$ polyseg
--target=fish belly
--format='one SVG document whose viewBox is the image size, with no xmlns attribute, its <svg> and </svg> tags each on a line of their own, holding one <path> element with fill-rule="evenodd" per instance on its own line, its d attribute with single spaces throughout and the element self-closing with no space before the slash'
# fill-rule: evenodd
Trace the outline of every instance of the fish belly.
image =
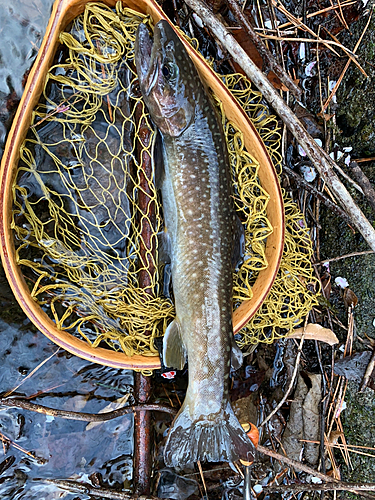
<svg viewBox="0 0 375 500">
<path fill-rule="evenodd" d="M 227 159 L 222 150 L 221 133 L 208 128 L 207 120 L 190 127 L 180 138 L 164 138 L 165 178 L 162 189 L 164 213 L 167 231 L 171 239 L 171 249 L 172 279 L 176 310 L 176 317 L 188 358 L 189 382 L 185 401 L 170 430 L 164 456 L 167 465 L 175 466 L 198 460 L 219 461 L 232 461 L 240 457 L 247 459 L 253 453 L 251 444 L 231 409 L 228 394 L 231 352 L 233 337 L 232 314 L 232 258 L 234 215 L 231 202 Z"/>
</svg>

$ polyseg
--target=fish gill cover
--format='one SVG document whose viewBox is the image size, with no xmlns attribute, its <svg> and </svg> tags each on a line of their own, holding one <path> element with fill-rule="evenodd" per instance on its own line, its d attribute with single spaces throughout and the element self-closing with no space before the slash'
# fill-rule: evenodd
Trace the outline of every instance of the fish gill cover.
<svg viewBox="0 0 375 500">
<path fill-rule="evenodd" d="M 84 11 L 60 37 L 61 48 L 48 74 L 43 95 L 34 111 L 32 124 L 21 150 L 19 167 L 14 186 L 14 205 L 12 227 L 15 231 L 17 258 L 34 297 L 59 328 L 85 339 L 95 347 L 104 341 L 113 349 L 120 349 L 126 354 L 158 355 L 153 339 L 162 335 L 174 315 L 173 295 L 168 264 L 160 266 L 158 234 L 163 231 L 162 211 L 156 187 L 153 160 L 148 174 L 141 168 L 144 158 L 154 158 L 155 135 L 139 91 L 134 62 L 134 44 L 137 27 L 142 21 L 152 29 L 150 18 L 121 6 L 120 1 L 114 10 L 100 4 L 88 3 Z M 285 246 L 279 272 L 270 293 L 258 312 L 241 331 L 237 340 L 242 348 L 260 341 L 271 342 L 296 326 L 316 302 L 317 281 L 313 276 L 311 261 L 311 241 L 302 213 L 284 194 L 286 217 Z M 245 149 L 241 132 L 225 118 L 221 102 L 216 102 L 221 113 L 231 163 L 236 209 L 245 230 L 245 253 L 243 261 L 234 274 L 234 307 L 252 298 L 252 286 L 261 270 L 267 267 L 265 252 L 266 240 L 272 229 L 266 214 L 269 195 L 260 184 L 257 175 L 259 164 Z M 267 148 L 275 167 L 280 170 L 280 134 L 277 121 L 262 103 L 262 93 L 253 90 L 249 81 L 243 75 L 220 75 L 225 84 L 248 114 Z M 144 241 L 145 227 L 149 236 Z"/>
</svg>

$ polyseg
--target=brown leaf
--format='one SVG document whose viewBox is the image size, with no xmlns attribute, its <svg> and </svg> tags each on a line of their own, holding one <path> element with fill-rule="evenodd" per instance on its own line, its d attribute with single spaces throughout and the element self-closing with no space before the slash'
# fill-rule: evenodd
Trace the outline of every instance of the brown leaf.
<svg viewBox="0 0 375 500">
<path fill-rule="evenodd" d="M 263 60 L 255 46 L 248 36 L 245 31 L 241 28 L 242 29 L 233 30 L 232 35 L 245 51 L 254 63 L 261 69 L 263 64 Z M 236 71 L 239 66 L 235 62 Z M 243 73 L 243 70 L 240 71 Z"/>
<path fill-rule="evenodd" d="M 301 457 L 301 452 L 304 448 L 304 457 L 309 463 L 313 465 L 317 464 L 319 457 L 319 449 L 312 442 L 303 444 L 303 440 L 311 441 L 315 441 L 319 439 L 319 403 L 321 399 L 321 374 L 306 374 L 305 377 L 299 375 L 295 392 L 290 407 L 290 413 L 288 422 L 282 438 L 283 450 L 288 457 L 299 461 Z"/>
<path fill-rule="evenodd" d="M 327 343 L 327 344 L 332 345 L 336 344 L 339 342 L 336 336 L 332 330 L 325 328 L 318 324 L 308 323 L 305 330 L 303 328 L 299 328 L 293 331 L 287 335 L 287 338 L 291 338 L 300 339 L 302 336 L 303 332 L 305 333 L 304 338 L 310 340 L 316 340 Z"/>
<path fill-rule="evenodd" d="M 309 134 L 315 138 L 323 136 L 324 132 L 323 127 L 316 121 L 316 116 L 303 106 L 297 103 L 295 107 L 295 113 L 297 117 L 301 120 Z"/>
<path fill-rule="evenodd" d="M 241 46 L 245 51 L 250 58 L 258 68 L 262 69 L 263 64 L 263 60 L 256 47 L 244 30 L 242 28 L 237 30 L 233 30 L 232 34 L 236 40 Z M 281 89 L 286 92 L 288 89 L 282 83 L 272 70 L 270 71 L 267 76 L 268 79 L 276 89 Z M 234 67 L 238 73 L 245 74 L 241 67 L 233 60 Z"/>
<path fill-rule="evenodd" d="M 347 308 L 351 306 L 355 307 L 358 303 L 358 299 L 354 292 L 349 288 L 345 288 L 343 295 L 343 298 L 346 309 Z"/>
</svg>

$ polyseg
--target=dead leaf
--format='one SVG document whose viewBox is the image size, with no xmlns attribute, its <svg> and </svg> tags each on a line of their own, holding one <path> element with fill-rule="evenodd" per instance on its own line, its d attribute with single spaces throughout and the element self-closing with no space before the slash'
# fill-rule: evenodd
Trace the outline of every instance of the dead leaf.
<svg viewBox="0 0 375 500">
<path fill-rule="evenodd" d="M 261 56 L 256 48 L 254 44 L 244 30 L 242 29 L 234 30 L 232 34 L 236 40 L 251 59 L 257 67 L 261 69 L 263 65 L 263 60 Z M 243 72 L 243 70 L 240 71 Z"/>
<path fill-rule="evenodd" d="M 319 405 L 322 396 L 321 391 L 321 374 L 308 374 L 311 383 L 311 387 L 305 398 L 303 405 L 303 417 L 304 439 L 308 441 L 314 441 L 318 439 L 319 433 Z M 304 454 L 309 463 L 316 465 L 319 459 L 319 447 L 311 442 L 306 442 L 305 445 Z"/>
<path fill-rule="evenodd" d="M 351 306 L 354 307 L 358 304 L 358 299 L 354 292 L 350 289 L 349 288 L 345 288 L 343 296 L 344 303 L 346 307 L 347 308 Z"/>
<path fill-rule="evenodd" d="M 316 115 L 312 113 L 307 109 L 303 106 L 297 102 L 295 109 L 295 114 L 302 122 L 309 134 L 314 138 L 323 137 L 324 133 L 323 127 L 318 123 L 316 119 Z"/>
<path fill-rule="evenodd" d="M 250 58 L 258 68 L 262 69 L 263 65 L 263 60 L 256 47 L 244 30 L 241 28 L 232 32 L 232 35 L 245 51 Z M 273 71 L 269 71 L 267 77 L 270 82 L 276 89 L 280 89 L 284 91 L 288 91 L 289 90 L 280 80 Z M 245 74 L 242 68 L 233 60 L 234 67 L 238 73 Z"/>
<path fill-rule="evenodd" d="M 98 412 L 99 414 L 103 413 L 107 413 L 121 408 L 126 404 L 129 398 L 130 394 L 129 393 L 124 396 L 109 404 L 104 408 Z M 102 424 L 104 422 L 90 422 L 86 427 L 86 431 L 90 430 L 97 426 Z"/>
<path fill-rule="evenodd" d="M 372 353 L 371 351 L 365 351 L 363 352 L 354 354 L 335 361 L 334 372 L 336 375 L 343 376 L 349 380 L 352 380 L 359 383 L 361 382 L 364 376 L 367 367 L 370 361 Z M 374 377 L 375 379 L 375 372 Z"/>
<path fill-rule="evenodd" d="M 306 379 L 299 375 L 295 392 L 291 403 L 289 419 L 281 441 L 283 446 L 283 450 L 288 457 L 300 462 L 302 450 L 304 457 L 310 464 L 315 466 L 318 462 L 319 456 L 319 447 L 311 442 L 304 443 L 304 441 L 317 441 L 319 438 L 319 405 L 321 398 L 321 374 L 305 374 Z"/>
<path fill-rule="evenodd" d="M 301 339 L 303 331 L 305 333 L 304 338 L 308 340 L 316 340 L 327 343 L 327 344 L 332 345 L 336 344 L 339 342 L 336 336 L 332 330 L 325 328 L 318 324 L 308 323 L 305 330 L 303 327 L 299 328 L 287 335 L 287 338 Z"/>
</svg>

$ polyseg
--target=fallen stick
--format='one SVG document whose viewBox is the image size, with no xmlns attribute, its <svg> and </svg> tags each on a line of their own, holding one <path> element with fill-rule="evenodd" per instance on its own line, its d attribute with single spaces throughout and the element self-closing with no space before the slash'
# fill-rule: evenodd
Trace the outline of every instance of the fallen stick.
<svg viewBox="0 0 375 500">
<path fill-rule="evenodd" d="M 362 188 L 363 192 L 372 208 L 375 212 L 375 190 L 368 178 L 361 169 L 356 161 L 352 161 L 350 164 L 351 173 L 354 178 Z"/>
<path fill-rule="evenodd" d="M 280 96 L 262 72 L 251 60 L 234 38 L 223 25 L 201 0 L 185 0 L 186 4 L 197 13 L 235 60 L 242 68 L 251 81 L 255 84 L 264 97 L 275 110 L 306 153 L 321 176 L 333 192 L 342 207 L 349 215 L 354 225 L 362 235 L 372 249 L 375 250 L 375 230 L 354 201 L 333 170 L 335 163 L 329 156 L 314 140 L 307 132 L 302 124 Z"/>
<path fill-rule="evenodd" d="M 319 265 L 344 259 L 352 257 L 355 257 L 363 255 L 369 255 L 374 253 L 373 249 L 368 251 L 359 252 L 355 252 L 336 257 L 335 258 L 325 259 L 318 262 L 312 263 L 315 265 Z"/>
<path fill-rule="evenodd" d="M 0 405 L 11 407 L 15 407 L 61 418 L 89 422 L 103 422 L 117 418 L 130 413 L 149 411 L 158 411 L 170 414 L 174 416 L 177 412 L 174 408 L 157 404 L 141 404 L 125 407 L 105 413 L 95 414 L 56 409 L 29 402 L 23 399 L 9 398 L 0 398 Z"/>
<path fill-rule="evenodd" d="M 303 188 L 312 194 L 321 201 L 331 210 L 348 223 L 351 223 L 351 220 L 347 213 L 340 207 L 333 202 L 311 184 L 308 182 L 301 176 L 288 167 L 283 165 L 282 171 L 287 174 L 289 178 L 293 178 L 297 185 L 298 186 L 303 186 Z"/>
<path fill-rule="evenodd" d="M 298 471 L 304 472 L 320 479 L 325 482 L 338 482 L 338 480 L 320 472 L 302 463 L 289 458 L 261 445 L 258 445 L 257 450 L 260 453 L 275 459 L 287 465 L 292 467 Z"/>
<path fill-rule="evenodd" d="M 71 492 L 75 492 L 96 497 L 100 497 L 101 499 L 120 500 L 162 500 L 157 497 L 149 495 L 134 495 L 101 487 L 99 488 L 92 486 L 87 483 L 81 483 L 72 480 L 44 479 L 39 480 L 48 484 L 52 484 L 60 488 Z"/>
<path fill-rule="evenodd" d="M 341 486 L 346 484 L 335 478 L 322 473 L 300 462 L 293 460 L 265 447 L 258 445 L 257 450 L 258 452 L 275 459 L 292 467 L 298 471 L 304 472 L 314 477 L 318 478 L 324 482 L 324 484 L 337 485 Z M 367 493 L 363 490 L 361 490 L 364 497 L 369 498 L 374 498 L 371 494 Z M 300 485 L 305 487 L 307 492 L 310 485 Z M 349 487 L 355 486 L 359 486 L 354 484 Z M 374 485 L 369 484 L 370 487 Z M 321 483 L 319 486 L 323 486 Z M 322 491 L 325 488 L 321 488 Z"/>
<path fill-rule="evenodd" d="M 329 482 L 330 483 L 318 484 L 291 484 L 275 485 L 265 486 L 264 488 L 267 492 L 291 492 L 295 493 L 299 492 L 320 491 L 346 491 L 355 493 L 367 491 L 375 491 L 375 483 L 351 483 L 343 482 L 339 483 Z"/>
</svg>

